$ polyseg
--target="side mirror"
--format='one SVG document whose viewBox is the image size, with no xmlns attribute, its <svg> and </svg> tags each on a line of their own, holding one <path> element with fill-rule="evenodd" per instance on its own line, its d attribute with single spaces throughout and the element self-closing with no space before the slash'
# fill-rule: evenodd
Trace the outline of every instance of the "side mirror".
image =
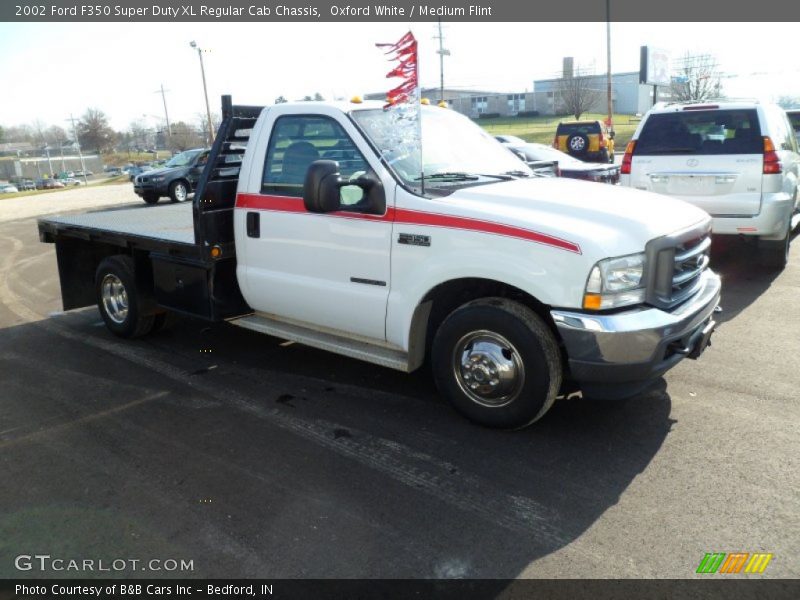
<svg viewBox="0 0 800 600">
<path fill-rule="evenodd" d="M 303 196 L 305 208 L 310 212 L 320 213 L 331 212 L 340 209 L 340 189 L 345 182 L 341 180 L 338 162 L 330 160 L 317 160 L 310 164 L 306 174 L 303 187 Z"/>
</svg>

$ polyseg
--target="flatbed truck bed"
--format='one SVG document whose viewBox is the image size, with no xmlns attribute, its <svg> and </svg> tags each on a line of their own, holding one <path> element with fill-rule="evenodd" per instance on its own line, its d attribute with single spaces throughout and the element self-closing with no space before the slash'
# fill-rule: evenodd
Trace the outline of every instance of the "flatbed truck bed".
<svg viewBox="0 0 800 600">
<path fill-rule="evenodd" d="M 222 106 L 223 118 L 192 202 L 105 210 L 83 214 L 51 216 L 37 221 L 41 242 L 55 243 L 64 311 L 97 303 L 96 268 L 106 257 L 127 255 L 135 268 L 137 284 L 146 296 L 149 309 L 156 314 L 168 310 L 216 321 L 239 317 L 253 313 L 241 294 L 236 275 L 236 257 L 233 226 L 233 214 L 241 161 L 252 129 L 263 107 L 233 105 L 230 96 L 224 96 Z"/>
</svg>

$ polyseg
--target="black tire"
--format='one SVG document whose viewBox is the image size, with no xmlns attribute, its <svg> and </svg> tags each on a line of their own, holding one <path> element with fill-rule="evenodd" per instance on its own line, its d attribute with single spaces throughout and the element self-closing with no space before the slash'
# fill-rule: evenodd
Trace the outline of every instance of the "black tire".
<svg viewBox="0 0 800 600">
<path fill-rule="evenodd" d="M 449 315 L 440 326 L 433 340 L 431 364 L 438 389 L 460 413 L 478 424 L 496 428 L 521 428 L 541 418 L 553 404 L 561 384 L 562 374 L 561 358 L 555 336 L 539 316 L 526 306 L 504 298 L 485 298 L 465 304 Z M 517 378 L 508 376 L 506 381 L 502 381 L 502 373 L 517 373 Z"/>
<path fill-rule="evenodd" d="M 176 203 L 187 201 L 190 190 L 189 185 L 185 180 L 176 180 L 169 185 L 169 196 L 171 201 Z"/>
<path fill-rule="evenodd" d="M 156 333 L 170 328 L 174 322 L 175 317 L 174 313 L 167 311 L 155 314 L 154 317 L 153 326 L 151 332 Z"/>
<path fill-rule="evenodd" d="M 154 314 L 144 314 L 143 307 L 148 304 L 148 298 L 140 292 L 136 284 L 133 261 L 130 257 L 121 255 L 104 258 L 96 270 L 95 284 L 97 303 L 102 317 L 108 329 L 118 337 L 133 338 L 145 335 L 152 330 L 154 322 Z"/>
<path fill-rule="evenodd" d="M 158 203 L 159 199 L 160 198 L 156 195 L 151 195 L 147 194 L 149 195 L 144 195 L 143 198 L 144 202 L 151 205 L 154 204 Z"/>
<path fill-rule="evenodd" d="M 788 262 L 791 232 L 791 224 L 788 223 L 784 238 L 777 240 L 759 240 L 758 249 L 762 266 L 768 269 L 773 270 L 781 271 L 787 266 Z"/>
<path fill-rule="evenodd" d="M 567 140 L 567 151 L 570 155 L 577 156 L 582 156 L 587 153 L 589 145 L 589 138 L 584 134 L 576 133 L 569 136 Z"/>
</svg>

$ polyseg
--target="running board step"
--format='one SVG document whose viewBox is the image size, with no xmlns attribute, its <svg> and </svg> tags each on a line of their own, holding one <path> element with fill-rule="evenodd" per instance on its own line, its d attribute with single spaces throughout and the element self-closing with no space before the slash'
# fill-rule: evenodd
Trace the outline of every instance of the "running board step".
<svg viewBox="0 0 800 600">
<path fill-rule="evenodd" d="M 366 342 L 349 339 L 332 333 L 322 332 L 307 328 L 300 325 L 283 322 L 261 315 L 251 315 L 228 321 L 229 323 L 258 332 L 364 361 L 405 372 L 409 372 L 408 357 L 406 353 Z"/>
</svg>

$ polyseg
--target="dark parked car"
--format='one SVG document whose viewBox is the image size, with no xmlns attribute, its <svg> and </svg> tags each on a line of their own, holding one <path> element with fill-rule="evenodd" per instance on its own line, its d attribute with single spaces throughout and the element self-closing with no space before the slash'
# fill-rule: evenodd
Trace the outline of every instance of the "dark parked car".
<svg viewBox="0 0 800 600">
<path fill-rule="evenodd" d="M 522 144 L 516 143 L 504 143 L 508 148 L 527 163 L 538 163 L 542 161 L 556 161 L 558 165 L 558 174 L 563 177 L 613 184 L 619 183 L 620 170 L 618 165 L 590 163 L 582 161 L 572 157 L 567 154 L 543 144 L 522 142 Z M 502 142 L 500 138 L 510 136 L 497 136 L 498 140 Z"/>
<path fill-rule="evenodd" d="M 36 181 L 35 185 L 37 189 L 50 189 L 65 188 L 64 184 L 57 180 L 50 178 L 45 179 L 41 179 Z"/>
<path fill-rule="evenodd" d="M 29 191 L 37 189 L 35 183 L 33 180 L 26 178 L 14 177 L 9 182 L 13 185 L 20 191 Z"/>
<path fill-rule="evenodd" d="M 138 166 L 130 167 L 127 172 L 129 176 L 130 181 L 134 181 L 136 176 L 149 171 L 152 170 L 149 166 L 144 165 L 142 166 Z"/>
<path fill-rule="evenodd" d="M 175 156 L 167 162 L 164 168 L 146 172 L 135 176 L 134 181 L 134 190 L 147 204 L 156 204 L 161 196 L 168 196 L 172 202 L 183 202 L 193 192 L 208 158 L 209 151 L 204 149 L 196 149 L 183 152 Z"/>
</svg>

